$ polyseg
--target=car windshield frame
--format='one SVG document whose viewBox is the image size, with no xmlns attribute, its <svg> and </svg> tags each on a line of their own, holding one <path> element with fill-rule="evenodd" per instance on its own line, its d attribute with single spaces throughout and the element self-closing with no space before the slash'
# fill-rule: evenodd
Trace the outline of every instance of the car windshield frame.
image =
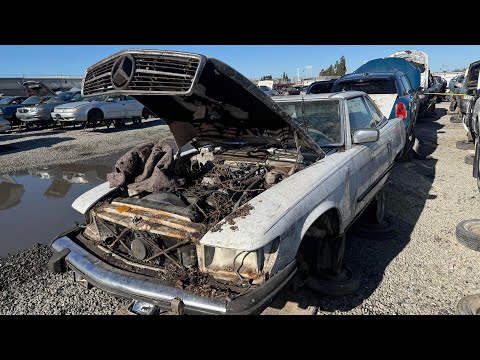
<svg viewBox="0 0 480 360">
<path fill-rule="evenodd" d="M 331 92 L 354 91 L 360 91 L 364 92 L 368 94 L 398 94 L 399 90 L 394 78 L 368 78 L 370 79 L 351 80 L 347 80 L 336 83 L 332 88 Z M 368 85 L 376 83 L 387 83 L 387 82 L 391 84 L 391 88 L 390 92 L 371 92 L 372 89 L 365 89 L 360 85 Z M 351 85 L 346 89 L 344 88 L 345 84 Z M 357 85 L 355 86 L 352 89 L 352 85 Z M 392 93 L 392 89 L 394 90 Z"/>
<path fill-rule="evenodd" d="M 344 125 L 345 117 L 344 108 L 340 98 L 308 98 L 302 97 L 301 99 L 293 100 L 286 99 L 281 101 L 276 101 L 276 103 L 290 118 L 294 122 L 304 129 L 311 139 L 322 148 L 332 148 L 344 147 L 346 143 L 345 138 L 345 123 Z M 336 103 L 338 114 L 338 120 L 340 124 L 338 135 L 339 142 L 321 143 L 312 130 L 321 131 L 310 126 L 309 126 L 308 122 L 313 123 L 312 119 L 309 119 L 309 115 L 305 115 L 305 105 L 312 106 L 312 103 Z M 291 106 L 300 104 L 300 110 L 297 106 L 293 110 Z M 298 109 L 301 115 L 296 115 Z M 287 108 L 289 105 L 290 109 Z"/>
</svg>

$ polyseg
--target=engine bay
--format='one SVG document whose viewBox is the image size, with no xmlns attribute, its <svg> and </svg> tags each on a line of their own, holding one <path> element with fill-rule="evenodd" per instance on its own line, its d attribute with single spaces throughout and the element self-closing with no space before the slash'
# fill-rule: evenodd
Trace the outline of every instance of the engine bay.
<svg viewBox="0 0 480 360">
<path fill-rule="evenodd" d="M 305 154 L 293 150 L 247 147 L 228 149 L 220 147 L 207 147 L 194 154 L 175 158 L 172 176 L 181 179 L 180 186 L 155 192 L 133 192 L 126 188 L 120 188 L 114 196 L 98 203 L 90 211 L 87 218 L 87 225 L 80 237 L 95 245 L 105 259 L 128 270 L 161 278 L 177 286 L 182 286 L 182 281 L 191 284 L 191 277 L 197 279 L 212 276 L 205 274 L 199 274 L 196 245 L 207 231 L 216 231 L 215 226 L 224 218 L 243 209 L 243 216 L 249 209 L 247 203 L 252 199 L 316 160 L 315 155 Z"/>
</svg>

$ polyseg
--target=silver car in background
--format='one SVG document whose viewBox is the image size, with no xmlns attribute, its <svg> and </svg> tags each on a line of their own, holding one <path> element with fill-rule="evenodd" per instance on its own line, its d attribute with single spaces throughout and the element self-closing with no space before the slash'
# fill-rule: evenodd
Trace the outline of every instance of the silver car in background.
<svg viewBox="0 0 480 360">
<path fill-rule="evenodd" d="M 120 95 L 110 95 L 108 96 L 99 96 L 94 98 L 86 99 L 83 101 L 59 105 L 55 107 L 51 115 L 52 119 L 61 125 L 81 123 L 95 125 L 99 123 L 105 123 L 108 125 L 114 121 L 115 126 L 121 126 L 127 119 L 132 119 L 134 123 L 139 123 L 146 112 L 145 106 L 130 96 Z"/>
</svg>

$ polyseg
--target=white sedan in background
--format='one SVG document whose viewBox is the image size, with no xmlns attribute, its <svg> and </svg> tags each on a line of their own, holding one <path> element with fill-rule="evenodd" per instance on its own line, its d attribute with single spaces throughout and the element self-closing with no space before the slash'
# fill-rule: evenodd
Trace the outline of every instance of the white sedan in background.
<svg viewBox="0 0 480 360">
<path fill-rule="evenodd" d="M 140 123 L 141 119 L 146 113 L 147 109 L 139 102 L 130 96 L 120 95 L 111 95 L 107 96 L 100 96 L 82 101 L 63 104 L 55 107 L 51 114 L 53 120 L 63 125 L 67 123 L 82 123 L 95 124 L 103 122 L 111 123 L 114 120 L 116 126 L 121 125 L 126 119 L 132 119 L 134 123 Z"/>
</svg>

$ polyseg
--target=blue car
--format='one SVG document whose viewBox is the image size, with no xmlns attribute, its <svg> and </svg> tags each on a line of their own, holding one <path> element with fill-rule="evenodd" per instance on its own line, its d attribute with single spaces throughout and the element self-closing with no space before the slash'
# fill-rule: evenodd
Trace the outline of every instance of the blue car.
<svg viewBox="0 0 480 360">
<path fill-rule="evenodd" d="M 370 95 L 388 119 L 402 117 L 405 125 L 407 138 L 405 149 L 408 153 L 415 139 L 414 130 L 419 108 L 419 100 L 418 93 L 420 86 L 420 70 L 412 65 L 404 59 L 394 58 L 385 58 L 383 59 L 376 59 L 368 62 L 354 72 L 346 75 L 337 80 L 333 86 L 331 92 L 347 91 L 350 90 L 362 91 Z"/>
</svg>

